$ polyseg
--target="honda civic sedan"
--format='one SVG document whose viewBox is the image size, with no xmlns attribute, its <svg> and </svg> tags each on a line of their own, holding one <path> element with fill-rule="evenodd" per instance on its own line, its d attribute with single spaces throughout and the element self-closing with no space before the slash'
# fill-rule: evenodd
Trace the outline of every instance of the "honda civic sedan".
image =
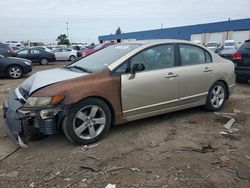
<svg viewBox="0 0 250 188">
<path fill-rule="evenodd" d="M 148 117 L 198 106 L 204 106 L 211 111 L 217 111 L 221 109 L 232 92 L 235 84 L 235 78 L 234 65 L 231 61 L 224 59 L 203 47 L 187 41 L 175 40 L 155 40 L 151 41 L 138 41 L 113 45 L 90 55 L 78 61 L 63 67 L 40 72 L 34 74 L 17 87 L 5 102 L 4 107 L 4 116 L 5 124 L 9 134 L 17 143 L 21 143 L 20 133 L 23 126 L 33 126 L 46 135 L 54 135 L 61 127 L 69 141 L 81 144 L 89 144 L 98 141 L 107 133 L 111 125 L 116 125 Z"/>
</svg>

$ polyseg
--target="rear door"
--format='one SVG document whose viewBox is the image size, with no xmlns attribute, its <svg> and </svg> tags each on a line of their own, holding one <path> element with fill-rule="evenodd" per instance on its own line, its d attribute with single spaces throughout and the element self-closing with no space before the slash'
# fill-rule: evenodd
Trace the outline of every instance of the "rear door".
<svg viewBox="0 0 250 188">
<path fill-rule="evenodd" d="M 55 49 L 54 52 L 56 59 L 57 60 L 63 60 L 62 49 Z"/>
<path fill-rule="evenodd" d="M 213 83 L 214 78 L 216 69 L 214 63 L 212 63 L 212 58 L 209 52 L 197 46 L 189 44 L 179 44 L 180 64 L 177 74 L 179 75 L 180 83 L 180 104 L 184 105 L 185 104 L 201 103 L 205 100 L 207 95 L 210 88 Z"/>
<path fill-rule="evenodd" d="M 121 75 L 121 96 L 122 104 L 123 116 L 129 120 L 132 120 L 159 114 L 166 112 L 167 109 L 178 105 L 179 95 L 179 78 L 176 72 L 177 66 L 176 68 L 175 48 L 175 44 L 167 44 L 165 45 L 155 46 L 147 49 L 141 52 L 134 56 L 127 62 L 128 66 L 127 73 Z M 135 64 L 142 64 L 145 66 L 145 70 L 141 71 L 131 75 L 130 71 Z M 126 66 L 126 62 L 124 65 L 120 67 L 117 71 L 124 71 Z"/>
<path fill-rule="evenodd" d="M 41 58 L 42 51 L 38 49 L 31 49 L 30 52 L 30 60 L 33 62 L 39 62 L 40 60 L 40 56 Z"/>
</svg>

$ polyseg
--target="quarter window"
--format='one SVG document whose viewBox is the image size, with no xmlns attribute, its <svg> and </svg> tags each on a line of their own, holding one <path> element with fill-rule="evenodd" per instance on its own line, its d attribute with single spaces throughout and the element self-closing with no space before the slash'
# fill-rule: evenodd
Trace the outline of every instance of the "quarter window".
<svg viewBox="0 0 250 188">
<path fill-rule="evenodd" d="M 188 65 L 202 64 L 212 62 L 211 56 L 203 49 L 192 45 L 179 45 L 181 60 L 181 65 L 185 66 Z"/>
<path fill-rule="evenodd" d="M 143 64 L 145 67 L 145 71 L 161 69 L 168 68 L 175 66 L 175 60 L 174 45 L 170 44 L 171 45 L 166 45 L 156 46 L 143 51 L 130 59 L 130 67 L 132 68 L 134 64 Z"/>
</svg>

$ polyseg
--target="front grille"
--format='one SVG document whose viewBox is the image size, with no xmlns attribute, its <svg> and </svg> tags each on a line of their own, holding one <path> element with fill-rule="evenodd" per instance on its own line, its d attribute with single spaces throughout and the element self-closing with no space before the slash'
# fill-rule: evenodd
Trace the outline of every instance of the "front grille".
<svg viewBox="0 0 250 188">
<path fill-rule="evenodd" d="M 29 92 L 25 90 L 21 87 L 19 87 L 19 91 L 20 93 L 23 97 L 23 98 L 27 100 L 29 96 Z"/>
</svg>

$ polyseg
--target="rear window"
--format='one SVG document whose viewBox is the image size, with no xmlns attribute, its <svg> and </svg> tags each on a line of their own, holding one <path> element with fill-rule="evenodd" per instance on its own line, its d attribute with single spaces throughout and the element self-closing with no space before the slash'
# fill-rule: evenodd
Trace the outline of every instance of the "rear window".
<svg viewBox="0 0 250 188">
<path fill-rule="evenodd" d="M 243 43 L 238 50 L 238 52 L 244 52 L 248 51 L 249 53 L 250 49 L 250 41 Z"/>
</svg>

